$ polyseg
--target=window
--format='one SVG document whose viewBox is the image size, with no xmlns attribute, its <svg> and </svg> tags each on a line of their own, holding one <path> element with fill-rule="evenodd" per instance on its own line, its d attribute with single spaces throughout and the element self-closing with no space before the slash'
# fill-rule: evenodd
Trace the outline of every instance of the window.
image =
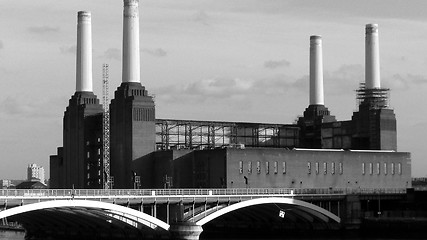
<svg viewBox="0 0 427 240">
<path fill-rule="evenodd" d="M 259 174 L 261 172 L 261 168 L 259 160 L 257 163 L 257 173 Z"/>
<path fill-rule="evenodd" d="M 343 172 L 343 163 L 341 163 L 343 162 L 339 163 L 339 172 L 342 176 Z"/>
<path fill-rule="evenodd" d="M 86 143 L 86 146 L 89 146 L 90 144 L 90 142 L 88 140 Z"/>
<path fill-rule="evenodd" d="M 239 161 L 239 173 L 242 174 L 243 172 L 243 162 L 241 161 Z"/>
<path fill-rule="evenodd" d="M 278 172 L 278 163 L 276 160 L 274 163 L 274 174 L 277 174 Z"/>
<path fill-rule="evenodd" d="M 90 168 L 90 164 L 88 162 L 87 166 L 87 170 L 91 169 Z"/>
<path fill-rule="evenodd" d="M 101 155 L 101 150 L 102 149 L 98 148 L 98 155 Z"/>
<path fill-rule="evenodd" d="M 377 175 L 380 175 L 380 164 L 378 161 L 377 166 Z"/>
<path fill-rule="evenodd" d="M 332 162 L 331 165 L 331 174 L 334 175 L 335 173 L 335 162 Z"/>
<path fill-rule="evenodd" d="M 90 173 L 87 173 L 87 179 L 90 179 Z"/>
<path fill-rule="evenodd" d="M 324 170 L 324 175 L 328 174 L 327 173 L 327 162 L 324 162 L 323 166 Z"/>
<path fill-rule="evenodd" d="M 391 174 L 394 175 L 395 174 L 395 170 L 394 163 L 391 163 Z"/>
<path fill-rule="evenodd" d="M 311 174 L 311 164 L 309 161 L 307 165 L 308 169 L 308 174 Z"/>
<path fill-rule="evenodd" d="M 88 150 L 87 154 L 87 158 L 90 158 L 90 152 Z"/>
<path fill-rule="evenodd" d="M 316 162 L 315 167 L 316 174 L 319 174 L 319 164 L 320 163 Z"/>
<path fill-rule="evenodd" d="M 384 169 L 383 172 L 384 170 L 384 175 L 387 175 L 387 163 L 384 163 Z"/>
<path fill-rule="evenodd" d="M 398 163 L 398 174 L 401 175 L 402 173 L 402 164 L 400 163 Z"/>
<path fill-rule="evenodd" d="M 98 170 L 98 176 L 101 176 L 101 172 L 102 171 Z"/>
<path fill-rule="evenodd" d="M 248 163 L 248 172 L 249 174 L 252 173 L 252 163 L 250 160 Z"/>
<path fill-rule="evenodd" d="M 373 173 L 373 164 L 371 163 L 369 163 L 369 174 L 372 175 Z"/>
<path fill-rule="evenodd" d="M 101 142 L 101 138 L 97 138 L 97 142 L 100 143 Z"/>
<path fill-rule="evenodd" d="M 365 175 L 365 163 L 362 163 L 362 175 Z"/>
<path fill-rule="evenodd" d="M 282 173 L 285 174 L 286 174 L 286 162 L 282 162 Z"/>
<path fill-rule="evenodd" d="M 269 161 L 265 162 L 266 172 L 266 174 L 269 174 L 269 162 L 267 162 Z"/>
</svg>

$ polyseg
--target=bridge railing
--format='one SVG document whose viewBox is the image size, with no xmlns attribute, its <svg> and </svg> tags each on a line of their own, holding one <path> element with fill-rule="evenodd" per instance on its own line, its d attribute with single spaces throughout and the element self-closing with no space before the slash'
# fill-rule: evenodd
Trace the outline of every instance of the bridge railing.
<svg viewBox="0 0 427 240">
<path fill-rule="evenodd" d="M 39 198 L 52 198 L 96 197 L 110 197 L 131 196 L 138 197 L 161 196 L 215 196 L 246 195 L 325 195 L 338 194 L 342 195 L 351 194 L 405 194 L 407 190 L 402 188 L 374 189 L 357 189 L 325 188 L 302 189 L 296 188 L 232 188 L 230 189 L 110 189 L 106 190 L 102 189 L 0 189 L 0 198 L 8 197 Z"/>
</svg>

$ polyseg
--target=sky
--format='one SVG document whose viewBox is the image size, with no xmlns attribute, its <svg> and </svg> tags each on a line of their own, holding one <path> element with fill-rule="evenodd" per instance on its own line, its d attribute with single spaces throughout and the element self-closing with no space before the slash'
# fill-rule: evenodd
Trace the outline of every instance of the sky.
<svg viewBox="0 0 427 240">
<path fill-rule="evenodd" d="M 141 82 L 155 98 L 157 119 L 173 119 L 235 121 L 288 124 L 293 123 L 309 104 L 308 74 L 309 70 L 309 39 L 311 35 L 322 35 L 323 45 L 325 105 L 339 121 L 349 120 L 356 109 L 355 91 L 364 79 L 364 51 L 365 24 L 376 22 L 379 26 L 381 77 L 381 87 L 390 88 L 390 104 L 397 116 L 398 140 L 398 151 L 410 152 L 412 157 L 412 177 L 427 177 L 427 149 L 425 145 L 427 133 L 427 110 L 421 105 L 426 102 L 427 82 L 427 0 L 357 0 L 140 0 Z M 75 92 L 77 12 L 83 10 L 92 12 L 93 66 L 94 93 L 102 100 L 102 63 L 108 63 L 110 72 L 110 99 L 121 81 L 122 18 L 123 4 L 122 0 L 13 0 L 0 0 L 0 164 L 0 179 L 25 179 L 27 164 L 34 163 L 43 166 L 49 178 L 49 156 L 56 154 L 56 148 L 62 146 L 62 118 L 69 99 Z"/>
</svg>

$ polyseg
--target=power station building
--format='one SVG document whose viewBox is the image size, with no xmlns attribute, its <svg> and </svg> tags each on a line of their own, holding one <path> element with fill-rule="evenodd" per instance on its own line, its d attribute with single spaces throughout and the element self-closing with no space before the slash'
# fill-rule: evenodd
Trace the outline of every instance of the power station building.
<svg viewBox="0 0 427 240">
<path fill-rule="evenodd" d="M 59 147 L 56 155 L 50 157 L 51 188 L 103 188 L 107 182 L 109 187 L 121 189 L 132 188 L 348 188 L 411 188 L 411 164 L 410 153 L 397 151 L 396 117 L 388 102 L 388 90 L 380 87 L 378 27 L 375 23 L 366 25 L 365 60 L 366 68 L 365 81 L 356 92 L 358 111 L 354 112 L 351 120 L 337 121 L 324 104 L 323 86 L 322 37 L 310 36 L 310 88 L 309 105 L 295 124 L 272 124 L 240 122 L 197 121 L 155 118 L 155 102 L 140 80 L 139 41 L 139 19 L 138 0 L 124 0 L 123 29 L 122 83 L 117 89 L 110 104 L 110 155 L 109 170 L 105 169 L 103 154 L 103 109 L 92 89 L 91 32 L 90 12 L 79 12 L 77 27 L 77 60 L 76 89 L 64 114 L 63 147 Z"/>
</svg>

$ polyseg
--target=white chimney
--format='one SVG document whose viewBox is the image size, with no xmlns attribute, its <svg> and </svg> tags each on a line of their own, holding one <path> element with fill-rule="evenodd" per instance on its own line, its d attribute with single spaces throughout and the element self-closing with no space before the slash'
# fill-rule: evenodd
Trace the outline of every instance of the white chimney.
<svg viewBox="0 0 427 240">
<path fill-rule="evenodd" d="M 378 28 L 377 24 L 366 24 L 365 47 L 365 89 L 373 89 L 380 88 L 380 74 L 379 51 Z"/>
<path fill-rule="evenodd" d="M 92 81 L 92 47 L 91 24 L 91 13 L 84 11 L 78 11 L 77 36 L 76 73 L 76 92 L 93 92 Z"/>
<path fill-rule="evenodd" d="M 322 41 L 321 36 L 310 36 L 310 97 L 309 101 L 310 105 L 324 105 L 323 81 L 323 70 L 322 47 Z"/>
<path fill-rule="evenodd" d="M 140 64 L 139 41 L 139 11 L 138 6 L 139 0 L 124 0 L 123 25 L 123 33 L 122 72 L 122 82 L 140 82 Z"/>
</svg>

